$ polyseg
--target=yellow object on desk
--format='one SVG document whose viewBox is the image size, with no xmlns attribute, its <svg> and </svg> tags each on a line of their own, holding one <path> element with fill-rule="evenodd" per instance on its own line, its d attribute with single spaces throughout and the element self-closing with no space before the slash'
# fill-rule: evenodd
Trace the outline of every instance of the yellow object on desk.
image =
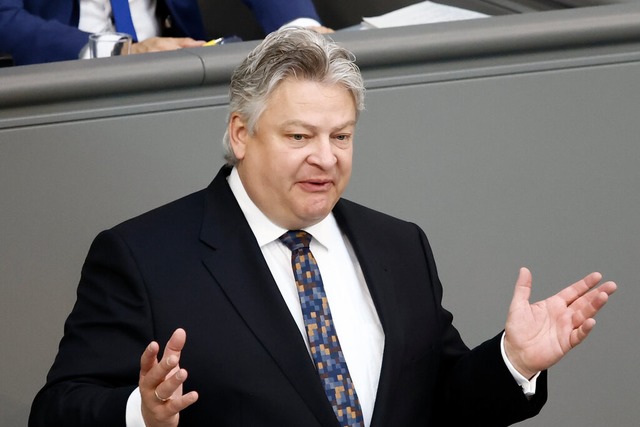
<svg viewBox="0 0 640 427">
<path fill-rule="evenodd" d="M 203 46 L 214 46 L 220 43 L 223 39 L 222 37 L 220 38 L 211 40 L 204 44 Z"/>
</svg>

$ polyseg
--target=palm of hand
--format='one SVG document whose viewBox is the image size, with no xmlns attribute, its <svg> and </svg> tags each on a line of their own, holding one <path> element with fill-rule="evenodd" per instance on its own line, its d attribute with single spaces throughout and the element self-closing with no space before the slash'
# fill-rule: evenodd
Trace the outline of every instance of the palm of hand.
<svg viewBox="0 0 640 427">
<path fill-rule="evenodd" d="M 522 269 L 519 276 L 505 327 L 505 350 L 510 361 L 523 376 L 530 378 L 538 372 L 547 369 L 556 363 L 574 347 L 581 343 L 596 325 L 593 317 L 605 304 L 609 295 L 615 291 L 616 285 L 612 282 L 607 282 L 595 289 L 601 278 L 600 273 L 592 273 L 580 281 L 569 286 L 553 296 L 533 304 L 528 303 L 531 290 L 531 273 L 526 269 Z"/>
</svg>

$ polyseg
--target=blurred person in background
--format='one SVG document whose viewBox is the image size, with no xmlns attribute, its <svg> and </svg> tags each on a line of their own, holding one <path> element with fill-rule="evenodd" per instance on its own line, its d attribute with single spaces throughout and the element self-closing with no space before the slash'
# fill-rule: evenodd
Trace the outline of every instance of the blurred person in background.
<svg viewBox="0 0 640 427">
<path fill-rule="evenodd" d="M 88 38 L 91 33 L 121 31 L 113 18 L 112 5 L 109 0 L 0 0 L 0 51 L 12 55 L 14 65 L 21 65 L 88 58 Z M 128 0 L 135 32 L 131 53 L 153 52 L 203 46 L 207 36 L 197 0 Z M 251 11 L 266 34 L 286 25 L 306 26 L 320 32 L 333 31 L 320 25 L 320 19 L 311 0 L 238 0 L 245 4 Z"/>
</svg>

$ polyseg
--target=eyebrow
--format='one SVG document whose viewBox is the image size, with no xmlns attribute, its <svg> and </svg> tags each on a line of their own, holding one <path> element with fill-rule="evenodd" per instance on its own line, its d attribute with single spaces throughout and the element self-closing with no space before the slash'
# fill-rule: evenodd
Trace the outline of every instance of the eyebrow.
<svg viewBox="0 0 640 427">
<path fill-rule="evenodd" d="M 303 121 L 293 119 L 295 120 L 290 120 L 286 121 L 281 124 L 281 129 L 289 126 L 299 126 L 309 130 L 316 131 L 317 127 Z M 350 120 L 332 129 L 332 132 L 338 131 L 346 128 L 351 126 L 355 127 L 357 121 L 353 120 Z"/>
</svg>

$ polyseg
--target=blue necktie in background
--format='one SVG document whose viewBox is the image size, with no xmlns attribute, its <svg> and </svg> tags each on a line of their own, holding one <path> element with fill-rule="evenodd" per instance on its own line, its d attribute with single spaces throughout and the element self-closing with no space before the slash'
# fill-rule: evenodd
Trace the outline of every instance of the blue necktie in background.
<svg viewBox="0 0 640 427">
<path fill-rule="evenodd" d="M 134 25 L 133 24 L 128 0 L 110 0 L 116 29 L 119 32 L 125 33 L 131 35 L 134 42 L 138 41 Z"/>
<path fill-rule="evenodd" d="M 342 427 L 364 427 L 363 417 L 357 394 L 350 376 L 333 323 L 328 301 L 324 289 L 323 283 L 317 263 L 309 248 L 312 236 L 305 231 L 295 230 L 284 234 L 279 238 L 292 252 L 292 265 L 313 360 L 324 387 L 325 392 Z"/>
</svg>

